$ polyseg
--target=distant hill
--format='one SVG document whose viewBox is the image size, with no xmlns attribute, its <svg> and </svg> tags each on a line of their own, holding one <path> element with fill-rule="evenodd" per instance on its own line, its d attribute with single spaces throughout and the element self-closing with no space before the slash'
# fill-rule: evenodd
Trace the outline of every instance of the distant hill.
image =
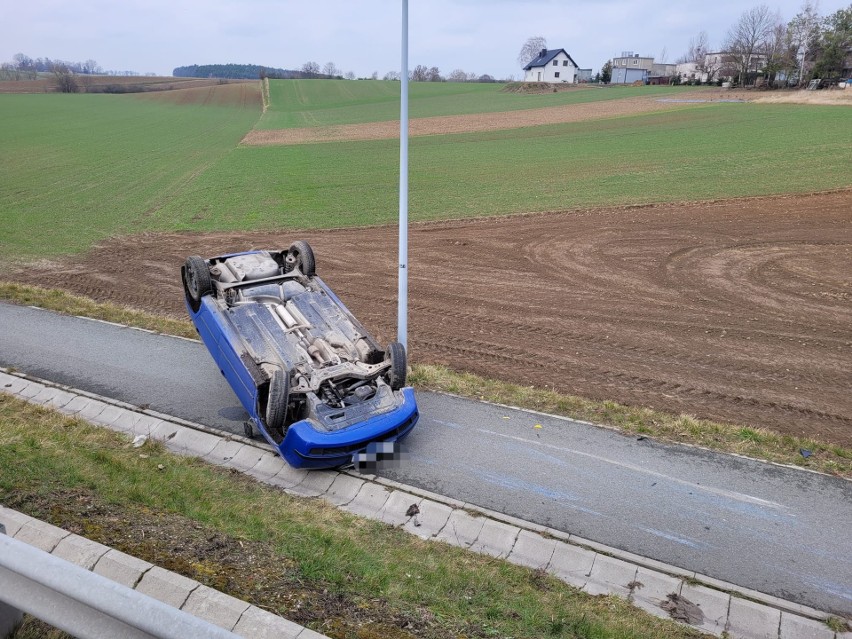
<svg viewBox="0 0 852 639">
<path fill-rule="evenodd" d="M 193 65 L 178 67 L 173 70 L 173 77 L 213 78 L 232 79 L 258 79 L 264 77 L 276 79 L 288 79 L 312 77 L 328 77 L 321 74 L 307 74 L 301 71 L 277 68 L 248 64 L 212 64 L 208 65 Z"/>
</svg>

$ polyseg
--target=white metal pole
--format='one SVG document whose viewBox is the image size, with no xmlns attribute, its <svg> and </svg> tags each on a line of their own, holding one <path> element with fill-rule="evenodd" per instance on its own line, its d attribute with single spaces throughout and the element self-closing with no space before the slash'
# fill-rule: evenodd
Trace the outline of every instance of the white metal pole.
<svg viewBox="0 0 852 639">
<path fill-rule="evenodd" d="M 400 79 L 401 83 L 400 116 L 400 176 L 399 199 L 399 261 L 398 284 L 398 341 L 407 349 L 408 263 L 408 116 L 408 0 L 402 0 L 402 55 Z"/>
</svg>

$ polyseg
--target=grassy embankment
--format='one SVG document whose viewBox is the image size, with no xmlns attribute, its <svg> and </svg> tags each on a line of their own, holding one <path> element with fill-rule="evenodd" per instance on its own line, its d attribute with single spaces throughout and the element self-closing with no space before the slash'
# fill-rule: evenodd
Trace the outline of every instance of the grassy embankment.
<svg viewBox="0 0 852 639">
<path fill-rule="evenodd" d="M 603 639 L 699 637 L 700 632 L 649 616 L 616 597 L 590 597 L 545 574 L 440 543 L 423 541 L 393 527 L 347 514 L 320 500 L 297 499 L 233 473 L 166 452 L 160 444 L 133 449 L 127 437 L 0 394 L 0 502 L 190 577 L 335 637 L 402 639 L 408 637 L 554 637 Z"/>
<path fill-rule="evenodd" d="M 799 437 L 778 434 L 768 430 L 696 419 L 687 415 L 675 415 L 640 407 L 625 406 L 611 401 L 594 401 L 541 389 L 503 382 L 426 364 L 414 364 L 409 379 L 417 389 L 442 391 L 477 399 L 526 408 L 610 426 L 630 434 L 650 436 L 663 441 L 694 444 L 714 450 L 739 454 L 852 478 L 852 449 Z M 67 314 L 85 316 L 194 339 L 197 335 L 189 321 L 162 317 L 112 304 L 98 303 L 66 292 L 0 282 L 0 300 L 35 306 Z M 811 451 L 812 455 L 806 459 L 799 453 L 803 449 Z"/>
<path fill-rule="evenodd" d="M 397 212 L 398 148 L 395 140 L 271 147 L 246 147 L 236 144 L 260 116 L 260 109 L 177 104 L 133 96 L 0 95 L 0 116 L 14 125 L 0 129 L 0 144 L 6 152 L 0 162 L 0 222 L 5 228 L 0 245 L 6 257 L 31 258 L 82 251 L 106 236 L 149 231 L 221 231 L 278 228 L 304 229 L 391 223 Z M 411 147 L 410 219 L 416 221 L 618 205 L 814 191 L 848 186 L 852 152 L 847 107 L 711 103 L 703 106 L 673 104 L 671 111 L 605 120 L 491 132 L 416 138 Z M 496 96 L 522 104 L 545 97 L 474 92 L 470 95 L 424 97 L 424 112 L 463 111 L 468 99 L 478 108 Z M 333 117 L 337 120 L 355 121 L 364 107 L 353 102 Z M 575 95 L 604 96 L 617 94 L 588 89 Z M 542 168 L 566 179 L 541 180 Z M 273 105 L 282 85 L 273 81 Z M 440 109 L 427 101 L 444 101 Z M 325 109 L 315 107 L 317 120 Z"/>
</svg>

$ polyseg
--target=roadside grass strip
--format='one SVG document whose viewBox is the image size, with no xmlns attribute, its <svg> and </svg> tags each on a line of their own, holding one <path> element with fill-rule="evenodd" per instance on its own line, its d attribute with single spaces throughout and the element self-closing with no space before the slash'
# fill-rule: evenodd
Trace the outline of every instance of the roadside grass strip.
<svg viewBox="0 0 852 639">
<path fill-rule="evenodd" d="M 812 439 L 779 434 L 759 427 L 702 420 L 683 414 L 677 415 L 640 407 L 627 406 L 611 401 L 596 401 L 543 389 L 487 379 L 473 374 L 457 372 L 446 367 L 413 362 L 408 380 L 416 389 L 435 391 L 562 416 L 616 429 L 626 434 L 657 439 L 661 441 L 699 446 L 709 449 L 807 469 L 852 479 L 852 449 Z M 190 321 L 165 317 L 112 304 L 98 302 L 62 291 L 0 281 L 0 300 L 16 304 L 36 306 L 64 314 L 88 317 L 195 340 L 197 336 Z"/>
<path fill-rule="evenodd" d="M 394 518 L 364 519 L 338 509 L 325 500 L 299 498 L 263 484 L 232 470 L 212 466 L 194 457 L 173 454 L 161 443 L 150 440 L 135 448 L 130 437 L 0 393 L 0 503 L 178 573 L 333 637 L 512 637 L 679 638 L 703 636 L 697 630 L 646 614 L 617 596 L 593 597 L 560 581 L 551 574 L 406 533 Z M 367 484 L 358 493 L 362 505 L 371 501 L 363 493 Z"/>
</svg>

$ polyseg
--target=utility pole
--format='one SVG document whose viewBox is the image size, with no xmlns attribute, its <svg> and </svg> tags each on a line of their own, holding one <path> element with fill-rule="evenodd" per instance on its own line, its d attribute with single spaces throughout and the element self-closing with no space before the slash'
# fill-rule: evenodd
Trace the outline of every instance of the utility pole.
<svg viewBox="0 0 852 639">
<path fill-rule="evenodd" d="M 400 116 L 400 174 L 399 197 L 399 261 L 398 284 L 398 341 L 407 349 L 408 268 L 408 119 L 408 84 L 409 80 L 408 65 L 408 0 L 402 0 L 402 54 L 400 79 L 401 83 Z"/>
</svg>

